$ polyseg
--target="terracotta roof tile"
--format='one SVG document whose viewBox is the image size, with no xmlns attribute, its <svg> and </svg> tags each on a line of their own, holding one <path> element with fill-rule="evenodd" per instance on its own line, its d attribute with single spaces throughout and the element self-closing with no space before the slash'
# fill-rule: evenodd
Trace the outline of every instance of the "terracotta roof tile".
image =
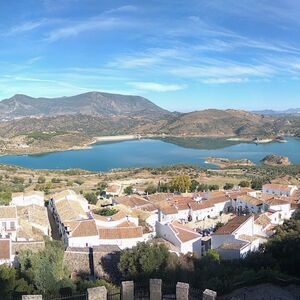
<svg viewBox="0 0 300 300">
<path fill-rule="evenodd" d="M 172 221 L 174 222 L 170 223 L 170 226 L 176 234 L 176 235 L 180 241 L 185 242 L 199 238 L 201 238 L 201 235 L 187 227 L 181 224 L 177 221 Z"/>
<path fill-rule="evenodd" d="M 93 236 L 97 236 L 98 234 L 98 232 L 96 224 L 94 220 L 81 220 L 80 222 L 79 220 L 77 227 L 71 232 L 70 236 L 72 237 L 76 237 Z"/>
<path fill-rule="evenodd" d="M 237 216 L 229 221 L 228 223 L 218 229 L 214 234 L 217 235 L 222 235 L 231 234 L 235 231 L 244 223 L 250 218 L 253 216 Z"/>
<path fill-rule="evenodd" d="M 265 227 L 271 224 L 271 220 L 266 214 L 262 214 L 258 216 L 257 217 L 255 220 L 255 224 L 260 225 L 264 227 Z"/>
<path fill-rule="evenodd" d="M 117 184 L 111 184 L 113 185 L 109 185 L 106 189 L 106 193 L 119 193 L 121 189 L 121 186 Z"/>
<path fill-rule="evenodd" d="M 122 204 L 129 207 L 134 208 L 149 204 L 150 202 L 145 199 L 144 198 L 137 195 L 130 195 L 128 196 L 117 197 L 113 199 L 119 204 Z"/>
<path fill-rule="evenodd" d="M 262 203 L 264 202 L 260 199 L 253 197 L 249 195 L 242 195 L 237 198 L 245 202 L 250 203 L 250 204 L 256 206 L 264 204 Z"/>
<path fill-rule="evenodd" d="M 136 227 L 125 227 L 105 228 L 99 228 L 98 226 L 99 235 L 100 239 L 121 239 L 138 238 L 143 236 L 142 226 L 138 226 Z"/>
<path fill-rule="evenodd" d="M 10 243 L 11 243 L 10 239 L 0 239 L 0 259 L 1 259 L 5 260 L 10 259 Z"/>
</svg>

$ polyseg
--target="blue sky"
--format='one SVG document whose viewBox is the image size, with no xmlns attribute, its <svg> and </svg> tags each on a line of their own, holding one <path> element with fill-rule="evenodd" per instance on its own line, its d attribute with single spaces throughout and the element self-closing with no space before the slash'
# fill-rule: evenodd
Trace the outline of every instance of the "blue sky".
<svg viewBox="0 0 300 300">
<path fill-rule="evenodd" d="M 293 0 L 222 0 L 180 0 L 144 0 L 135 1 L 93 0 L 0 0 L 0 99 L 7 98 L 19 93 L 45 97 L 67 96 L 94 90 L 144 96 L 159 105 L 170 110 L 187 111 L 209 108 L 234 108 L 251 110 L 269 108 L 276 110 L 300 106 L 300 2 Z"/>
</svg>

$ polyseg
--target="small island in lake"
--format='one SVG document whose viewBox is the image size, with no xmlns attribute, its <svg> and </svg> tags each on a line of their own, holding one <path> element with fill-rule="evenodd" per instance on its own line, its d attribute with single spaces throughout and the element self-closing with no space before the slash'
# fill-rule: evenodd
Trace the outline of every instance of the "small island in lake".
<svg viewBox="0 0 300 300">
<path fill-rule="evenodd" d="M 291 164 L 288 157 L 272 154 L 270 155 L 268 155 L 261 160 L 261 162 L 265 165 L 275 166 L 280 165 L 284 165 L 286 166 Z"/>
<path fill-rule="evenodd" d="M 218 166 L 221 168 L 229 167 L 234 166 L 255 166 L 255 163 L 247 159 L 239 159 L 237 160 L 224 158 L 212 157 L 206 157 L 205 160 L 206 163 L 210 163 Z"/>
</svg>

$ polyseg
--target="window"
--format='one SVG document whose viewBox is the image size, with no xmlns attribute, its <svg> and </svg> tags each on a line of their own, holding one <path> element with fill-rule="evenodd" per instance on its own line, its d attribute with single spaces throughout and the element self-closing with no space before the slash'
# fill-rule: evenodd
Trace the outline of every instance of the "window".
<svg viewBox="0 0 300 300">
<path fill-rule="evenodd" d="M 10 229 L 14 230 L 15 228 L 15 223 L 16 222 L 12 221 L 10 223 Z"/>
<path fill-rule="evenodd" d="M 6 229 L 6 222 L 2 222 L 2 227 L 5 231 Z"/>
</svg>

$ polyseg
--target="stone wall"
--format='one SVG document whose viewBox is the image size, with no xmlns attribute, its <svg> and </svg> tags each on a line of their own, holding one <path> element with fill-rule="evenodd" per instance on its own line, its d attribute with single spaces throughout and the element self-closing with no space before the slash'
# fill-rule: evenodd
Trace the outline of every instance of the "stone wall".
<svg viewBox="0 0 300 300">
<path fill-rule="evenodd" d="M 68 268 L 71 272 L 73 277 L 81 275 L 89 277 L 90 275 L 94 275 L 97 278 L 103 278 L 112 279 L 116 275 L 111 272 L 117 269 L 118 257 L 120 249 L 116 246 L 97 246 L 92 249 L 88 248 L 80 248 L 70 247 L 66 249 L 64 256 L 64 261 Z"/>
<path fill-rule="evenodd" d="M 71 273 L 73 278 L 77 276 L 89 277 L 90 273 L 89 252 L 89 248 L 67 248 L 64 254 L 64 262 L 68 268 Z"/>
</svg>

